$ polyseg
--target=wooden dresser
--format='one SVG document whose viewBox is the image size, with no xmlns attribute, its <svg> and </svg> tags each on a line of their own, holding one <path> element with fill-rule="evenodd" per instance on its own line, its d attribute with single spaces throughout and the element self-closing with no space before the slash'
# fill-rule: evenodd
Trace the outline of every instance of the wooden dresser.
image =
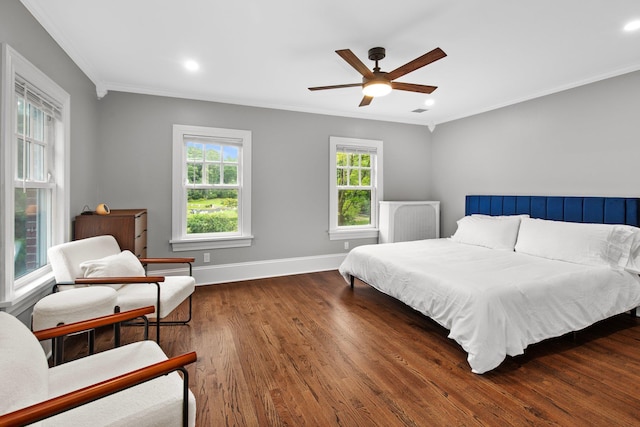
<svg viewBox="0 0 640 427">
<path fill-rule="evenodd" d="M 74 240 L 101 235 L 113 235 L 119 244 L 121 249 L 130 251 L 140 258 L 147 257 L 147 209 L 112 209 L 109 215 L 79 215 L 75 217 L 74 228 Z"/>
</svg>

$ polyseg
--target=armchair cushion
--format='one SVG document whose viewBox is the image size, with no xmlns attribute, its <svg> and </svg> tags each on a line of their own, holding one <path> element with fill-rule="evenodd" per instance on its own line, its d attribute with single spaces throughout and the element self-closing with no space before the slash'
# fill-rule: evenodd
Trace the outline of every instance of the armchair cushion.
<svg viewBox="0 0 640 427">
<path fill-rule="evenodd" d="M 82 277 L 88 278 L 105 277 L 138 277 L 145 276 L 146 272 L 143 266 L 135 255 L 127 249 L 123 251 L 103 258 L 85 261 L 79 264 L 83 273 Z M 114 284 L 110 285 L 104 285 L 112 287 L 117 290 L 124 286 L 121 284 Z"/>
<path fill-rule="evenodd" d="M 164 282 L 160 283 L 160 310 L 156 307 L 157 290 L 156 285 L 147 283 L 129 284 L 118 290 L 118 303 L 122 311 L 133 309 L 142 306 L 153 305 L 157 310 L 153 313 L 147 315 L 148 318 L 165 317 L 169 314 L 193 293 L 195 289 L 195 279 L 190 276 L 166 276 Z"/>
<path fill-rule="evenodd" d="M 10 412 L 46 399 L 49 393 L 48 382 L 48 365 L 46 357 L 39 342 L 27 327 L 15 317 L 5 312 L 0 312 L 0 372 L 0 398 L 0 414 Z"/>
<path fill-rule="evenodd" d="M 98 259 L 117 254 L 121 252 L 119 245 L 113 236 L 109 235 L 103 235 L 65 243 L 51 247 L 48 251 L 48 255 L 51 266 L 56 279 L 59 284 L 65 282 L 72 282 L 79 277 L 83 277 L 83 273 L 80 264 L 86 261 Z M 61 290 L 66 288 L 63 286 L 60 286 Z M 67 288 L 76 286 L 71 285 L 66 287 Z"/>
<path fill-rule="evenodd" d="M 177 372 L 169 374 L 79 407 L 46 420 L 45 425 L 63 425 L 68 427 L 79 426 L 104 425 L 122 426 L 126 425 L 139 426 L 181 425 L 182 389 L 182 379 Z M 53 367 L 49 371 L 49 399 L 69 392 L 167 359 L 166 355 L 154 341 L 141 341 Z M 195 425 L 196 403 L 193 394 L 189 391 L 189 425 Z"/>
</svg>

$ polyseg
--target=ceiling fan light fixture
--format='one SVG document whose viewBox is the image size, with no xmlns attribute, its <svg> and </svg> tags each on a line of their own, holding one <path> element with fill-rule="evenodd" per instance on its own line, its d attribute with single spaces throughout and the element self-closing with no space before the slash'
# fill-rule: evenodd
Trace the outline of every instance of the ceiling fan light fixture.
<svg viewBox="0 0 640 427">
<path fill-rule="evenodd" d="M 198 71 L 200 67 L 198 63 L 196 61 L 192 60 L 188 60 L 184 62 L 184 66 L 188 71 L 193 72 Z"/>
<path fill-rule="evenodd" d="M 640 29 L 640 20 L 635 20 L 628 23 L 624 26 L 624 30 L 628 32 L 636 31 L 636 30 Z"/>
<path fill-rule="evenodd" d="M 365 96 L 373 97 L 377 97 L 384 96 L 390 93 L 392 89 L 391 85 L 388 81 L 376 80 L 372 80 L 372 81 L 365 83 L 363 87 L 362 91 Z"/>
</svg>

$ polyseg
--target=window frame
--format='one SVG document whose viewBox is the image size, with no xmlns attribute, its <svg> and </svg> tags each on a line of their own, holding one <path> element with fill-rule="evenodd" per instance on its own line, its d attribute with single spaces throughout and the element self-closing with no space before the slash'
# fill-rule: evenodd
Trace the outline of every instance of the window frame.
<svg viewBox="0 0 640 427">
<path fill-rule="evenodd" d="M 47 161 L 53 162 L 49 166 L 54 184 L 51 189 L 50 234 L 49 247 L 67 241 L 70 236 L 70 174 L 69 170 L 70 158 L 70 95 L 50 78 L 7 44 L 2 42 L 1 99 L 0 103 L 1 109 L 0 119 L 2 131 L 0 143 L 0 151 L 2 162 L 0 169 L 0 198 L 4 207 L 0 213 L 0 237 L 3 243 L 0 253 L 0 267 L 4 271 L 0 277 L 0 306 L 8 307 L 15 304 L 53 281 L 53 274 L 49 263 L 15 281 L 14 256 L 15 220 L 16 148 L 13 140 L 16 134 L 17 112 L 15 106 L 15 94 L 16 76 L 41 92 L 47 99 L 55 102 L 60 112 L 60 117 L 55 120 L 54 136 Z M 31 187 L 51 187 L 48 182 L 34 183 Z"/>
<path fill-rule="evenodd" d="M 330 195 L 329 200 L 329 240 L 341 240 L 361 238 L 378 238 L 379 201 L 383 199 L 383 141 L 377 140 L 330 136 L 330 159 L 329 182 Z M 337 155 L 339 147 L 348 147 L 354 149 L 362 149 L 375 153 L 371 162 L 371 185 L 372 189 L 371 202 L 371 223 L 368 225 L 338 226 L 338 200 L 337 169 Z"/>
<path fill-rule="evenodd" d="M 172 183 L 172 237 L 170 241 L 173 251 L 182 251 L 251 246 L 253 237 L 251 230 L 251 142 L 252 136 L 251 131 L 186 125 L 173 124 L 173 160 Z M 187 176 L 187 166 L 186 151 L 184 145 L 185 136 L 189 136 L 216 141 L 222 144 L 241 146 L 238 162 L 238 233 L 210 233 L 199 236 L 191 235 L 186 233 L 187 214 L 187 188 L 184 184 Z"/>
</svg>

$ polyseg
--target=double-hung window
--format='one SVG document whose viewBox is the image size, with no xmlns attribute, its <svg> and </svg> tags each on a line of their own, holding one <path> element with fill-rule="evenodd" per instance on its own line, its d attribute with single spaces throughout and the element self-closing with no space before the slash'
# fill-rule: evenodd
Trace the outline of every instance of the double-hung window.
<svg viewBox="0 0 640 427">
<path fill-rule="evenodd" d="M 52 245 L 63 242 L 68 233 L 69 206 L 68 185 L 68 124 L 69 95 L 62 89 L 15 51 L 5 44 L 3 48 L 2 93 L 2 120 L 3 126 L 1 151 L 3 160 L 1 197 L 4 210 L 1 215 L 3 244 L 1 301 L 9 304 L 47 279 L 51 271 L 47 259 L 47 249 Z"/>
<path fill-rule="evenodd" d="M 330 222 L 329 231 L 331 240 L 377 237 L 378 233 L 378 203 L 382 198 L 383 185 L 382 178 L 382 141 L 339 137 L 330 137 Z"/>
<path fill-rule="evenodd" d="M 174 146 L 173 195 L 173 234 L 171 242 L 174 251 L 228 247 L 248 246 L 251 242 L 250 201 L 251 182 L 250 178 L 251 158 L 251 132 L 247 131 L 194 126 L 174 125 L 173 142 Z"/>
</svg>

